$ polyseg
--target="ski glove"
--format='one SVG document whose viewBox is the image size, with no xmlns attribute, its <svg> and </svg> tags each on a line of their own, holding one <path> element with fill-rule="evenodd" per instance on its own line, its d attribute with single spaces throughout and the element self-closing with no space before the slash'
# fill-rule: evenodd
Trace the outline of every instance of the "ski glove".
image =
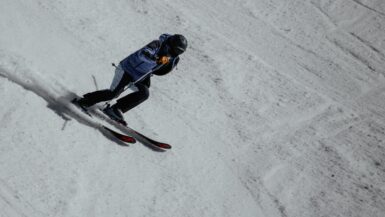
<svg viewBox="0 0 385 217">
<path fill-rule="evenodd" d="M 156 61 L 157 64 L 160 64 L 164 65 L 169 63 L 170 57 L 166 56 L 160 56 L 160 57 L 157 55 L 152 55 L 150 51 L 147 50 L 143 50 L 143 55 L 147 58 L 153 61 Z"/>
<path fill-rule="evenodd" d="M 160 64 L 164 65 L 169 63 L 170 59 L 169 57 L 165 56 L 160 56 L 162 57 L 158 57 L 157 62 L 159 64 Z"/>
</svg>

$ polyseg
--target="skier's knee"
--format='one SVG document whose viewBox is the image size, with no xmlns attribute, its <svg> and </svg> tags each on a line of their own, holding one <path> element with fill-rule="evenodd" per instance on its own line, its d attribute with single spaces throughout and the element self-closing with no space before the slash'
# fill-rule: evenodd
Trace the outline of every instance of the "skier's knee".
<svg viewBox="0 0 385 217">
<path fill-rule="evenodd" d="M 149 97 L 149 88 L 147 86 L 140 84 L 135 86 L 138 88 L 138 92 L 137 92 L 142 102 L 143 101 L 144 101 L 148 99 Z"/>
<path fill-rule="evenodd" d="M 149 91 L 149 89 L 147 88 L 143 88 L 139 90 L 140 94 L 142 100 L 144 101 L 148 99 L 150 94 Z"/>
<path fill-rule="evenodd" d="M 121 93 L 121 91 L 113 90 L 115 91 L 110 91 L 110 97 L 109 95 L 110 99 L 111 100 L 118 97 Z"/>
<path fill-rule="evenodd" d="M 97 100 L 100 99 L 105 100 L 109 100 L 113 98 L 114 97 L 114 93 L 111 91 L 107 89 L 105 90 L 101 90 L 93 92 L 88 93 L 84 95 L 84 99 L 85 98 L 93 100 Z"/>
</svg>

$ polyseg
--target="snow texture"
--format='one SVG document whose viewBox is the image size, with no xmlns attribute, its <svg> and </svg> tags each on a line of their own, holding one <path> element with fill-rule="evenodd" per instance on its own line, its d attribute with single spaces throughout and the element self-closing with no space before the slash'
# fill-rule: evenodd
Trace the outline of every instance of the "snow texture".
<svg viewBox="0 0 385 217">
<path fill-rule="evenodd" d="M 69 217 L 99 216 L 120 217 L 179 216 L 204 217 L 385 217 L 385 0 L 245 0 L 237 1 L 203 0 L 189 1 L 153 0 L 47 1 L 0 0 L 0 99 L 0 217 L 38 217 L 42 216 Z M 150 99 L 125 115 L 130 126 L 153 138 L 173 144 L 173 149 L 165 152 L 154 151 L 138 143 L 125 147 L 99 128 L 97 124 L 69 105 L 68 100 L 77 95 L 109 87 L 114 70 L 109 64 L 120 60 L 165 32 L 184 34 L 189 42 L 188 51 L 182 55 L 178 69 L 166 76 L 152 78 Z"/>
</svg>

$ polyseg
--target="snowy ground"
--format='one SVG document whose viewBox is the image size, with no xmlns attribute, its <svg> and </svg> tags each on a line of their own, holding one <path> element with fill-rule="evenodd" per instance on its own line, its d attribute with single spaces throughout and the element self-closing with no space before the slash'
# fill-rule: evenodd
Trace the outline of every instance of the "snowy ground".
<svg viewBox="0 0 385 217">
<path fill-rule="evenodd" d="M 0 0 L 0 99 L 0 217 L 81 216 L 159 216 L 256 217 L 381 217 L 385 215 L 385 0 L 249 0 L 235 1 L 203 0 L 189 1 L 155 0 L 47 1 Z M 174 149 L 163 153 L 155 152 L 140 144 L 121 146 L 77 118 L 66 115 L 65 104 L 69 96 L 109 87 L 113 74 L 112 61 L 116 62 L 165 32 L 185 34 L 190 44 L 189 50 L 182 57 L 177 71 L 165 77 L 153 77 L 150 100 L 125 115 L 131 126 L 157 139 L 171 143 Z"/>
</svg>

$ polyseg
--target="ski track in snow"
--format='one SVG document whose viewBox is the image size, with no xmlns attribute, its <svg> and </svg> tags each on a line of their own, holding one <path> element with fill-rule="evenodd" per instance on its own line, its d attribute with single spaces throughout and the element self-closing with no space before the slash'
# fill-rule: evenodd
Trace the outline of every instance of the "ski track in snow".
<svg viewBox="0 0 385 217">
<path fill-rule="evenodd" d="M 352 1 L 365 8 L 378 14 L 384 17 L 385 17 L 385 13 L 384 13 L 373 8 L 363 3 L 359 0 L 352 0 Z"/>
</svg>

